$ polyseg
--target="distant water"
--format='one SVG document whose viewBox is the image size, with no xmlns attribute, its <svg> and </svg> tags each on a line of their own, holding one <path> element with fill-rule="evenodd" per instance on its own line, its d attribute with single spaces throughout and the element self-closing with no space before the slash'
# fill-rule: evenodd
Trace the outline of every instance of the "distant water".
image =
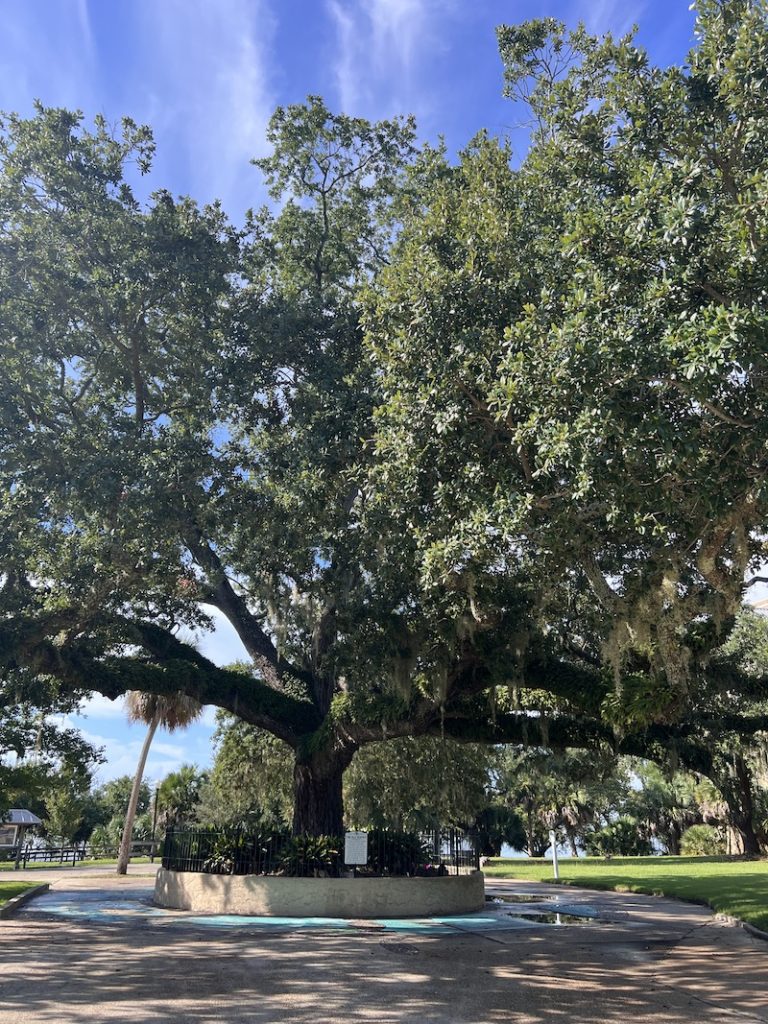
<svg viewBox="0 0 768 1024">
<path fill-rule="evenodd" d="M 528 854 L 524 852 L 513 850 L 509 845 L 503 844 L 500 857 L 514 859 L 528 859 Z M 557 849 L 558 857 L 563 858 L 572 856 L 569 848 L 558 845 Z M 545 857 L 551 858 L 551 849 L 548 847 Z"/>
</svg>

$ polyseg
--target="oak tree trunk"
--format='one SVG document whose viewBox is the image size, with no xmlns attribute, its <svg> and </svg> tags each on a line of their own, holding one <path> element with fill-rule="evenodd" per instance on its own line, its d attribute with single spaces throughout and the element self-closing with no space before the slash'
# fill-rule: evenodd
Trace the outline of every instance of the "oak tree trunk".
<svg viewBox="0 0 768 1024">
<path fill-rule="evenodd" d="M 730 822 L 739 835 L 743 854 L 749 856 L 758 856 L 761 852 L 760 845 L 754 822 L 754 806 L 751 769 L 743 757 L 739 753 L 733 755 L 731 778 L 732 784 L 724 794 L 729 807 Z"/>
<path fill-rule="evenodd" d="M 307 759 L 297 758 L 294 768 L 294 801 L 293 834 L 328 835 L 341 835 L 344 831 L 342 784 L 344 771 L 351 761 L 351 756 L 317 754 Z"/>
<path fill-rule="evenodd" d="M 752 772 L 749 765 L 741 753 L 737 750 L 731 755 L 725 770 L 712 777 L 720 790 L 727 806 L 727 854 L 754 856 L 761 854 L 761 846 L 755 823 L 755 813 Z"/>
<path fill-rule="evenodd" d="M 735 814 L 732 817 L 733 826 L 737 833 L 740 840 L 741 852 L 747 856 L 760 856 L 761 850 L 759 839 L 755 829 L 753 820 L 751 815 Z"/>
</svg>

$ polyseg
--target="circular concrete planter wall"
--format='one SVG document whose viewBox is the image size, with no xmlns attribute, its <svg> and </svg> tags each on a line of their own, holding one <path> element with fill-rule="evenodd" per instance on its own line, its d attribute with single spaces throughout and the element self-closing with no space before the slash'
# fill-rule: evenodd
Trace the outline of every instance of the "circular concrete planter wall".
<svg viewBox="0 0 768 1024">
<path fill-rule="evenodd" d="M 460 914 L 476 911 L 484 906 L 484 876 L 479 870 L 466 875 L 431 878 L 359 878 L 355 879 L 297 878 L 246 875 L 238 876 L 171 871 L 161 868 L 156 879 L 154 901 L 158 906 L 207 913 L 258 916 L 367 918 L 384 917 L 412 917 Z"/>
</svg>

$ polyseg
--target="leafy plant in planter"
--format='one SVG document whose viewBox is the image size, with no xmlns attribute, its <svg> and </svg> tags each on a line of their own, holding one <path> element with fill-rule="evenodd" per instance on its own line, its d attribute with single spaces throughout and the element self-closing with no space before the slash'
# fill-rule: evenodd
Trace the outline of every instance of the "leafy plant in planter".
<svg viewBox="0 0 768 1024">
<path fill-rule="evenodd" d="M 314 836 L 305 834 L 291 838 L 284 848 L 280 863 L 280 870 L 286 875 L 297 877 L 339 877 L 343 863 L 343 838 L 329 835 Z"/>
<path fill-rule="evenodd" d="M 246 846 L 251 847 L 247 837 L 239 832 L 226 831 L 216 836 L 213 842 L 209 855 L 205 861 L 203 867 L 205 872 L 219 874 L 232 874 L 243 873 L 236 868 L 242 865 Z"/>
<path fill-rule="evenodd" d="M 260 874 L 273 872 L 277 866 L 282 866 L 283 849 L 289 841 L 287 834 L 265 830 L 247 832 L 240 829 L 227 829 L 217 834 L 204 865 L 204 870 L 209 873 L 226 874 Z"/>
<path fill-rule="evenodd" d="M 418 877 L 444 877 L 448 875 L 448 869 L 444 863 L 437 864 L 429 863 L 418 865 L 414 873 Z"/>
<path fill-rule="evenodd" d="M 423 865 L 427 858 L 427 852 L 418 835 L 410 832 L 391 832 L 380 829 L 371 829 L 368 834 L 368 866 L 372 873 L 394 875 L 415 875 L 418 867 Z"/>
</svg>

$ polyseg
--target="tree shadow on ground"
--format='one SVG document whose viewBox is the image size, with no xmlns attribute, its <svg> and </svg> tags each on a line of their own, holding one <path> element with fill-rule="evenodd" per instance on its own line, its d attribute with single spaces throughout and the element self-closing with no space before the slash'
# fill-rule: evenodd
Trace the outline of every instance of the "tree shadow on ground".
<svg viewBox="0 0 768 1024">
<path fill-rule="evenodd" d="M 685 1024 L 718 1019 L 719 1006 L 755 1014 L 742 1020 L 758 1020 L 768 981 L 764 951 L 746 949 L 719 956 L 710 929 L 696 924 L 692 941 L 689 928 L 603 926 L 576 932 L 565 928 L 527 929 L 485 937 L 480 935 L 435 936 L 382 934 L 373 929 L 350 932 L 227 932 L 152 924 L 100 924 L 55 921 L 31 914 L 6 923 L 0 936 L 0 1016 L 5 1024 L 40 1022 L 90 1024 L 201 1024 L 224 1019 L 230 1024 L 373 1022 L 378 1024 L 488 1022 L 601 1024 L 629 1020 Z"/>
</svg>

